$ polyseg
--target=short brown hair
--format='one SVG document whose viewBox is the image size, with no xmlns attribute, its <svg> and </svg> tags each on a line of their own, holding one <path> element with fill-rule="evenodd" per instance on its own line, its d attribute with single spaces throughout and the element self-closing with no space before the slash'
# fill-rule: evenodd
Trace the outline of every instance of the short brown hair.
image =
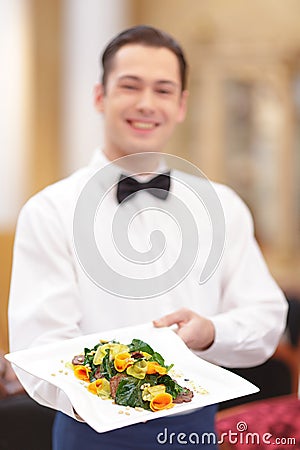
<svg viewBox="0 0 300 450">
<path fill-rule="evenodd" d="M 103 86 L 105 87 L 108 75 L 111 70 L 113 58 L 114 56 L 120 48 L 128 44 L 139 44 L 151 47 L 163 47 L 168 49 L 174 53 L 177 58 L 179 65 L 182 92 L 186 88 L 187 68 L 187 62 L 182 48 L 174 38 L 165 32 L 154 27 L 143 25 L 139 25 L 125 30 L 119 34 L 108 44 L 103 53 L 102 58 L 102 69 L 103 67 L 102 82 Z"/>
</svg>

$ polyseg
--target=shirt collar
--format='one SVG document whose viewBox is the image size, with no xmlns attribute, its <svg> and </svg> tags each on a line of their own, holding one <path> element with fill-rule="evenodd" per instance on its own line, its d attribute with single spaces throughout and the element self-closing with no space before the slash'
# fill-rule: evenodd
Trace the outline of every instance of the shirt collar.
<svg viewBox="0 0 300 450">
<path fill-rule="evenodd" d="M 146 182 L 158 174 L 166 172 L 168 169 L 166 162 L 162 157 L 159 164 L 156 170 L 148 174 L 142 175 L 133 175 L 107 158 L 103 151 L 98 147 L 94 152 L 90 161 L 89 166 L 93 169 L 100 169 L 106 165 L 111 164 L 114 168 L 114 172 L 120 174 L 118 175 L 124 174 L 129 176 L 133 176 L 135 178 L 140 181 Z"/>
</svg>

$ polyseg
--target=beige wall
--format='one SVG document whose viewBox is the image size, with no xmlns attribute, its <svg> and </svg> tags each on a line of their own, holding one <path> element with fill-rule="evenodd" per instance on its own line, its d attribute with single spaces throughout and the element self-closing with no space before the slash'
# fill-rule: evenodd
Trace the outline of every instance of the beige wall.
<svg viewBox="0 0 300 450">
<path fill-rule="evenodd" d="M 20 23 L 10 23 L 10 34 L 14 40 L 14 26 L 17 27 L 16 34 L 21 25 L 24 34 L 21 40 L 16 40 L 14 52 L 22 54 L 23 65 L 19 68 L 21 77 L 17 80 L 13 77 L 13 84 L 8 80 L 7 88 L 22 92 L 18 99 L 8 98 L 5 107 L 9 110 L 14 108 L 19 111 L 18 120 L 11 121 L 9 128 L 11 137 L 5 147 L 6 157 L 2 158 L 2 168 L 14 184 L 0 193 L 6 197 L 13 206 L 14 214 L 9 216 L 10 220 L 0 223 L 0 312 L 0 346 L 7 350 L 8 346 L 7 327 L 7 306 L 11 267 L 14 232 L 18 212 L 23 203 L 33 194 L 58 178 L 59 170 L 59 79 L 60 1 L 42 2 L 38 0 L 27 0 L 22 3 L 13 1 L 5 7 L 12 9 L 6 12 L 9 16 L 17 8 Z M 13 57 L 11 53 L 5 54 L 5 48 L 1 49 L 9 62 Z M 9 158 L 15 158 L 14 165 L 9 164 Z M 15 136 L 19 136 L 19 142 L 14 146 Z M 4 207 L 6 201 L 2 201 L 0 206 Z M 20 114 L 20 108 L 23 112 L 23 118 Z M 17 176 L 20 171 L 22 176 Z M 23 159 L 26 154 L 26 160 Z"/>
<path fill-rule="evenodd" d="M 242 0 L 223 1 L 219 0 L 134 0 L 135 23 L 146 23 L 166 30 L 175 35 L 185 48 L 190 66 L 189 85 L 190 89 L 189 112 L 186 122 L 168 148 L 172 152 L 185 157 L 196 164 L 209 178 L 230 185 L 245 199 L 254 214 L 257 235 L 270 268 L 277 280 L 286 291 L 300 293 L 300 228 L 299 189 L 300 171 L 297 154 L 300 150 L 299 135 L 299 110 L 297 120 L 293 84 L 296 76 L 300 77 L 300 28 L 297 21 L 300 16 L 300 3 L 295 0 L 254 0 L 249 3 Z M 249 129 L 253 128 L 251 139 L 255 144 L 246 148 L 247 142 L 241 142 L 235 157 L 231 151 L 234 138 L 238 139 L 240 125 L 236 121 L 236 127 L 231 134 L 231 142 L 228 137 L 231 110 L 228 104 L 228 82 L 241 83 L 252 90 L 251 107 L 253 111 L 248 123 Z"/>
<path fill-rule="evenodd" d="M 0 236 L 0 297 L 0 347 L 6 351 L 8 350 L 7 322 L 7 305 L 9 289 L 9 284 L 11 268 L 12 256 L 13 239 L 14 239 L 13 233 L 1 233 Z"/>
<path fill-rule="evenodd" d="M 18 213 L 21 207 L 30 196 L 74 170 L 88 160 L 92 150 L 91 143 L 95 144 L 100 136 L 98 127 L 100 121 L 93 109 L 92 93 L 93 87 L 99 76 L 99 53 L 108 39 L 126 25 L 126 0 L 88 0 L 84 3 L 80 0 L 13 0 L 0 3 L 0 22 L 9 16 L 13 19 L 8 28 L 14 44 L 13 51 L 1 43 L 0 48 L 0 56 L 10 63 L 17 54 L 16 61 L 23 61 L 17 67 L 19 78 L 12 73 L 1 87 L 6 90 L 8 85 L 14 95 L 6 95 L 6 104 L 0 109 L 1 125 L 7 122 L 7 111 L 14 110 L 19 121 L 12 120 L 0 129 L 1 150 L 4 152 L 1 169 L 10 182 L 0 192 L 0 254 L 0 348 L 8 349 L 7 324 L 7 307 L 11 267 L 14 232 Z M 13 206 L 9 221 L 1 222 L 1 217 L 5 212 L 5 205 Z M 22 92 L 23 96 L 16 96 L 16 92 Z M 13 159 L 14 164 L 10 164 L 9 156 Z M 3 135 L 7 141 L 4 146 Z M 23 35 L 19 36 L 21 27 Z M 20 115 L 20 107 L 24 114 Z"/>
</svg>

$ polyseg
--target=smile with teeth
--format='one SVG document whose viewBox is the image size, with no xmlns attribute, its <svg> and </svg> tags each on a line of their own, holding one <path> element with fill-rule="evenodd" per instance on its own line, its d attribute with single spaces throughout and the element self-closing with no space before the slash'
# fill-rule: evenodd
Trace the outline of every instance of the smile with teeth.
<svg viewBox="0 0 300 450">
<path fill-rule="evenodd" d="M 152 122 L 146 122 L 134 121 L 130 121 L 131 126 L 137 129 L 148 130 L 154 129 L 156 126 L 156 124 Z"/>
</svg>

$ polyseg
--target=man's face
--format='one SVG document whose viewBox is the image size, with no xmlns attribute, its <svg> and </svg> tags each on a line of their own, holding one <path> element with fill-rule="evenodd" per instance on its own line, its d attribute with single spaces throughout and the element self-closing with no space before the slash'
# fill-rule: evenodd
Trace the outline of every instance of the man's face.
<svg viewBox="0 0 300 450">
<path fill-rule="evenodd" d="M 131 44 L 121 47 L 113 58 L 111 70 L 108 75 L 105 93 L 102 85 L 97 85 L 95 89 L 95 104 L 98 111 L 104 114 L 105 152 L 109 159 L 113 160 L 117 158 L 131 154 L 145 152 L 158 152 L 163 151 L 165 145 L 172 134 L 177 123 L 182 122 L 185 116 L 187 92 L 181 92 L 181 81 L 177 57 L 169 49 L 152 47 L 135 44 Z"/>
</svg>

